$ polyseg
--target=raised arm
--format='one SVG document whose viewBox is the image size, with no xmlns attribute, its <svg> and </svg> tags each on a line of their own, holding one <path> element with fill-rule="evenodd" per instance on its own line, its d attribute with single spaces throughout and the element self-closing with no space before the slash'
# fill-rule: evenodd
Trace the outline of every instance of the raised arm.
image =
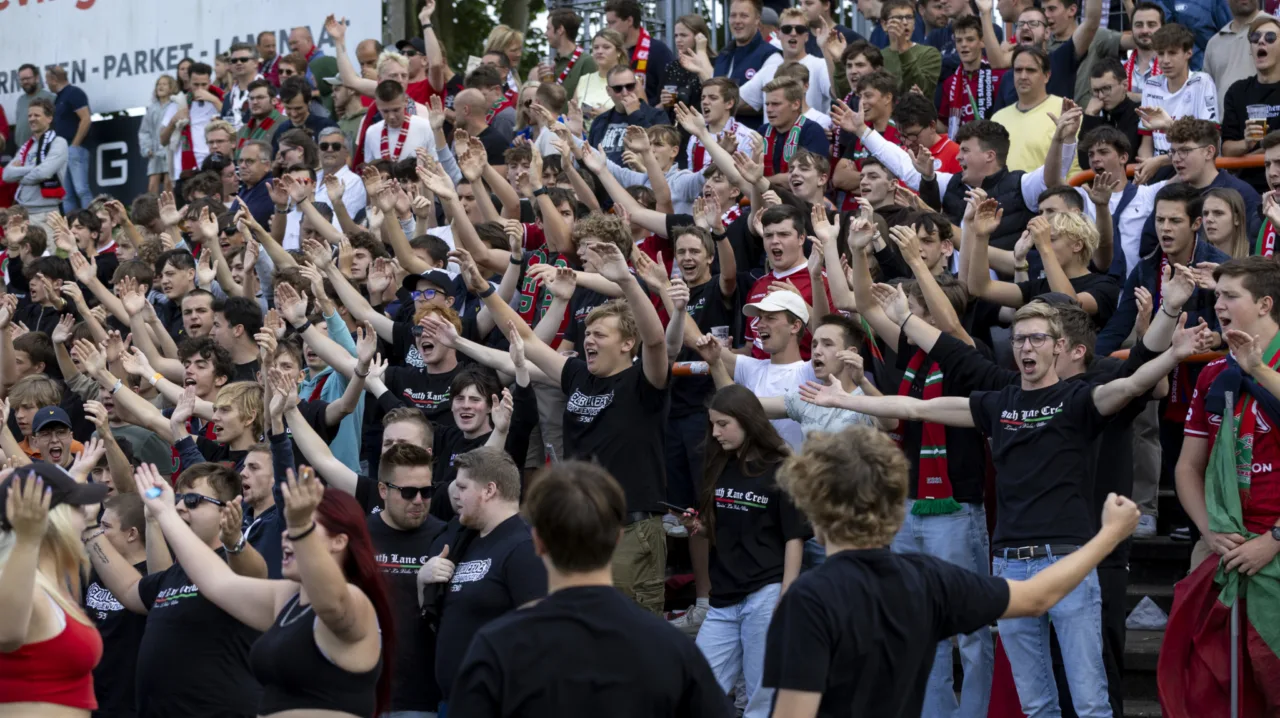
<svg viewBox="0 0 1280 718">
<path fill-rule="evenodd" d="M 875 236 L 875 227 L 863 216 L 853 219 L 849 228 L 848 239 L 851 254 L 850 261 L 854 299 L 859 312 L 873 330 L 877 334 L 891 347 L 895 348 L 900 344 L 899 327 L 888 318 L 875 300 L 872 290 L 872 280 L 867 259 L 867 250 Z"/>
<path fill-rule="evenodd" d="M 295 405 L 285 411 L 285 421 L 294 440 L 302 454 L 302 458 L 317 471 L 328 484 L 355 497 L 357 491 L 358 479 L 357 473 L 335 457 L 327 444 L 313 429 Z"/>
<path fill-rule="evenodd" d="M 96 380 L 103 390 L 112 394 L 118 411 L 128 421 L 163 436 L 168 436 L 170 432 L 169 422 L 156 407 L 130 390 L 120 379 L 106 369 L 105 358 L 92 343 L 84 340 L 77 340 L 73 348 L 73 355 L 80 360 L 84 374 Z"/>
<path fill-rule="evenodd" d="M 377 82 L 362 77 L 358 70 L 352 64 L 345 45 L 346 23 L 346 18 L 336 18 L 331 14 L 325 20 L 325 30 L 334 41 L 339 74 L 343 85 L 354 90 L 367 97 L 373 97 Z"/>
<path fill-rule="evenodd" d="M 1102 0 L 1085 0 L 1082 20 L 1074 32 L 1072 37 L 1077 60 L 1083 59 L 1087 55 L 1101 24 L 1102 16 Z"/>
<path fill-rule="evenodd" d="M 648 209 L 639 204 L 608 169 L 606 156 L 598 149 L 585 145 L 582 149 L 582 161 L 585 167 L 595 175 L 617 207 L 623 209 L 634 223 L 664 238 L 667 233 L 666 221 L 668 214 Z"/>
<path fill-rule="evenodd" d="M 978 207 L 974 219 L 966 224 L 966 229 L 972 229 L 966 238 L 971 246 L 968 267 L 968 287 L 971 294 L 1003 306 L 1019 308 L 1023 302 L 1022 291 L 1015 283 L 991 280 L 988 256 L 989 238 L 998 226 L 1003 216 L 1003 210 L 995 199 L 986 199 Z"/>
<path fill-rule="evenodd" d="M 38 613 L 47 614 L 48 608 L 37 609 L 35 600 L 41 550 L 47 530 L 51 495 L 39 477 L 29 476 L 23 480 L 15 479 L 6 497 L 5 513 L 11 526 L 14 539 L 5 563 L 0 566 L 0 652 L 9 653 L 20 649 L 27 641 L 33 617 Z M 3 472 L 5 478 L 14 472 L 12 468 Z"/>
<path fill-rule="evenodd" d="M 1213 333 L 1203 318 L 1197 326 L 1181 329 L 1175 332 L 1171 348 L 1140 367 L 1130 376 L 1117 379 L 1092 389 L 1093 400 L 1098 412 L 1105 416 L 1112 415 L 1118 412 L 1131 401 L 1155 387 L 1160 380 L 1169 375 L 1180 362 L 1193 355 L 1211 349 L 1214 340 Z"/>
<path fill-rule="evenodd" d="M 914 421 L 927 421 L 955 427 L 970 428 L 975 427 L 970 408 L 970 399 L 966 397 L 943 397 L 927 400 L 898 396 L 871 397 L 848 394 L 833 386 L 811 381 L 800 387 L 801 398 L 810 403 L 820 406 L 846 409 L 877 417 Z"/>
<path fill-rule="evenodd" d="M 989 0 L 978 0 L 979 15 L 982 25 L 982 37 L 987 59 L 993 69 L 1009 68 L 1012 63 L 1012 52 L 1005 48 L 996 34 L 993 19 L 993 3 Z"/>
<path fill-rule="evenodd" d="M 951 334 L 973 347 L 974 342 L 964 329 L 957 311 L 939 285 L 936 278 L 930 271 L 922 257 L 916 227 L 895 226 L 890 228 L 890 235 L 915 277 L 934 325 L 941 331 Z"/>
<path fill-rule="evenodd" d="M 272 581 L 238 575 L 206 544 L 199 539 L 177 512 L 172 487 L 153 465 L 144 465 L 137 470 L 134 478 L 138 492 L 147 508 L 156 518 L 175 557 L 193 583 L 198 586 L 202 595 L 243 623 L 259 631 L 264 631 L 274 623 L 276 587 Z M 152 499 L 148 493 L 154 495 L 157 489 L 160 495 Z"/>
<path fill-rule="evenodd" d="M 744 180 L 738 171 L 734 162 L 732 153 L 720 146 L 708 129 L 704 117 L 697 111 L 682 103 L 677 103 L 674 109 L 677 121 L 681 128 L 697 139 L 699 143 L 703 145 L 712 162 L 725 176 L 726 180 L 735 186 L 742 188 L 744 184 Z"/>
<path fill-rule="evenodd" d="M 660 389 L 665 387 L 669 380 L 669 363 L 667 359 L 665 332 L 657 312 L 644 290 L 629 269 L 621 252 L 615 245 L 603 242 L 598 242 L 584 246 L 580 251 L 584 258 L 598 266 L 603 277 L 617 284 L 623 289 L 625 298 L 633 312 L 638 330 L 643 370 L 650 384 Z"/>
</svg>

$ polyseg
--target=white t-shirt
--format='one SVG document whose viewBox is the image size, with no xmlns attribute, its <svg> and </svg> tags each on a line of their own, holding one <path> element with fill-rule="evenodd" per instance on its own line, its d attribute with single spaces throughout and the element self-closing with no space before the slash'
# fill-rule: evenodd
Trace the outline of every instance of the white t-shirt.
<svg viewBox="0 0 1280 718">
<path fill-rule="evenodd" d="M 806 66 L 810 74 L 806 99 L 809 106 L 823 113 L 829 113 L 831 105 L 831 97 L 834 92 L 824 59 L 807 54 L 798 61 Z M 772 54 L 763 64 L 758 72 L 740 88 L 740 95 L 743 101 L 759 111 L 764 105 L 764 86 L 774 79 L 777 70 L 784 62 L 782 54 Z"/>
<path fill-rule="evenodd" d="M 205 136 L 205 129 L 209 122 L 220 116 L 220 107 L 206 101 L 198 101 L 191 104 L 188 118 L 196 166 L 197 170 L 208 155 L 209 151 Z M 180 149 L 172 153 L 172 177 L 177 178 L 182 174 L 182 153 Z M 181 142 L 177 146 L 181 149 Z"/>
<path fill-rule="evenodd" d="M 436 151 L 434 137 L 429 121 L 417 116 L 405 119 L 408 124 L 408 135 L 399 153 L 389 159 L 396 161 L 415 157 L 417 148 L 424 148 L 434 156 Z M 385 126 L 385 120 L 381 120 L 370 127 L 366 132 L 364 150 L 364 163 L 372 162 L 382 158 L 381 145 L 382 133 Z M 401 130 L 388 129 L 387 154 L 393 153 L 399 141 L 401 133 L 405 129 L 403 124 Z"/>
<path fill-rule="evenodd" d="M 1158 74 L 1148 79 L 1142 89 L 1142 106 L 1162 107 L 1174 121 L 1187 116 L 1219 123 L 1217 90 L 1212 77 L 1203 72 L 1191 72 L 1185 84 L 1175 94 L 1168 91 L 1168 76 Z M 1152 136 L 1155 153 L 1159 155 L 1168 154 L 1172 148 L 1164 132 L 1152 132 L 1140 122 L 1139 128 L 1140 134 Z"/>
<path fill-rule="evenodd" d="M 810 361 L 799 361 L 787 364 L 775 364 L 770 361 L 743 356 L 739 356 L 736 361 L 733 380 L 738 384 L 747 388 L 758 396 L 782 396 L 789 392 L 794 392 L 807 381 L 817 381 Z M 801 449 L 804 439 L 804 434 L 800 423 L 789 419 L 775 419 L 771 422 L 785 441 L 797 452 Z"/>
</svg>

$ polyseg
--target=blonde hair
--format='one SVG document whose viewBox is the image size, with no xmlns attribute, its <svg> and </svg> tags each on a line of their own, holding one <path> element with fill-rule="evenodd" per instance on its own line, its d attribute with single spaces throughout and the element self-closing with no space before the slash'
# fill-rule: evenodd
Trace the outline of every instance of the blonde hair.
<svg viewBox="0 0 1280 718">
<path fill-rule="evenodd" d="M 66 597 L 63 582 L 66 577 L 84 575 L 89 570 L 89 562 L 73 518 L 74 512 L 81 511 L 80 507 L 63 504 L 50 509 L 47 527 L 41 545 L 41 554 L 49 553 L 53 558 L 59 574 L 56 578 L 48 576 L 42 571 L 36 570 L 36 586 L 45 591 L 68 616 L 81 623 L 90 626 L 94 625 L 78 603 Z M 16 535 L 10 531 L 0 531 L 0 572 L 6 564 L 16 541 Z M 17 490 L 16 484 L 10 490 Z"/>
<path fill-rule="evenodd" d="M 485 42 L 484 53 L 495 52 L 504 54 L 512 45 L 518 44 L 523 48 L 524 40 L 524 33 L 504 24 L 499 24 L 493 28 Z"/>
<path fill-rule="evenodd" d="M 242 420 L 251 417 L 250 429 L 255 439 L 262 436 L 265 430 L 264 402 L 262 388 L 259 384 L 247 381 L 240 381 L 225 385 L 219 391 L 216 397 L 215 406 L 229 406 L 238 412 Z"/>
<path fill-rule="evenodd" d="M 909 465 L 901 450 L 888 435 L 867 426 L 854 426 L 837 433 L 815 432 L 806 439 L 802 452 L 788 457 L 777 473 L 778 485 L 792 497 L 795 504 L 807 517 L 826 542 L 856 547 L 883 546 L 889 544 L 903 523 L 908 486 Z"/>
<path fill-rule="evenodd" d="M 592 41 L 593 46 L 596 39 L 603 39 L 615 47 L 617 54 L 617 65 L 629 65 L 629 59 L 625 52 L 625 42 L 619 32 L 606 28 L 600 30 L 593 36 Z"/>
<path fill-rule="evenodd" d="M 1098 247 L 1100 240 L 1098 229 L 1093 223 L 1089 222 L 1083 214 L 1075 212 L 1058 212 L 1049 217 L 1049 223 L 1053 235 L 1062 237 L 1071 242 L 1079 241 L 1082 245 L 1081 255 L 1083 263 L 1087 265 Z"/>
<path fill-rule="evenodd" d="M 1048 333 L 1052 335 L 1054 339 L 1062 338 L 1064 334 L 1062 323 L 1058 310 L 1053 306 L 1045 302 L 1033 301 L 1017 309 L 1013 321 L 1013 325 L 1025 320 L 1040 319 L 1045 320 L 1049 327 Z"/>
<path fill-rule="evenodd" d="M 232 124 L 220 118 L 216 118 L 208 123 L 205 128 L 204 133 L 206 140 L 211 132 L 220 131 L 226 132 L 233 141 L 237 138 L 237 133 Z"/>
<path fill-rule="evenodd" d="M 159 102 L 159 97 L 155 90 L 161 80 L 167 80 L 170 92 L 166 98 L 171 99 L 175 96 L 180 93 L 180 89 L 179 84 L 173 76 L 167 74 L 163 74 L 157 78 L 153 86 L 153 100 Z"/>
<path fill-rule="evenodd" d="M 401 54 L 392 50 L 384 50 L 379 56 L 377 61 L 376 68 L 379 77 L 387 63 L 394 63 L 398 64 L 407 70 L 409 66 L 409 62 L 408 58 Z"/>
<path fill-rule="evenodd" d="M 619 331 L 623 340 L 634 340 L 633 346 L 630 353 L 633 358 L 638 354 L 640 348 L 638 326 L 633 311 L 624 299 L 616 299 L 597 307 L 590 312 L 586 318 L 584 326 L 589 327 L 594 323 L 611 317 L 616 318 Z"/>
</svg>

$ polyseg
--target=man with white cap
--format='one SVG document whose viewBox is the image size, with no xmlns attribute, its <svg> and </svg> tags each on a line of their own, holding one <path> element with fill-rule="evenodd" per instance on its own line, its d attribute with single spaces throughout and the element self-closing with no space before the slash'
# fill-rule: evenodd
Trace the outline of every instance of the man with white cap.
<svg viewBox="0 0 1280 718">
<path fill-rule="evenodd" d="M 769 359 L 758 359 L 726 351 L 720 353 L 720 361 L 735 383 L 742 385 L 760 397 L 776 397 L 797 389 L 808 381 L 817 381 L 811 362 L 802 359 L 800 351 L 800 339 L 805 334 L 809 319 L 809 307 L 798 293 L 780 289 L 766 295 L 758 301 L 744 305 L 743 314 L 756 320 L 757 338 Z M 803 443 L 804 438 L 800 423 L 791 419 L 772 419 L 773 425 L 792 448 L 798 451 Z M 700 341 L 701 346 L 707 344 L 709 335 Z"/>
</svg>

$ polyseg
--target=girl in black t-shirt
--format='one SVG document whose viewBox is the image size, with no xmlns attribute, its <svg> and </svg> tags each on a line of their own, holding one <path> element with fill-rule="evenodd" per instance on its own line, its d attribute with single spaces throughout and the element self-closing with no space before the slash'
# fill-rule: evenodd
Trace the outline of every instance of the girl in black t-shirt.
<svg viewBox="0 0 1280 718">
<path fill-rule="evenodd" d="M 710 609 L 696 639 L 723 690 L 731 691 L 740 672 L 746 681 L 748 702 L 744 717 L 767 716 L 771 700 L 767 693 L 759 690 L 764 660 L 764 640 L 774 609 L 785 587 L 799 574 L 805 538 L 810 534 L 804 518 L 779 488 L 774 476 L 789 452 L 788 446 L 770 423 L 758 399 L 746 388 L 735 384 L 719 390 L 710 400 L 703 487 L 696 516 L 687 512 L 683 520 L 695 533 L 704 530 L 712 544 Z"/>
</svg>

